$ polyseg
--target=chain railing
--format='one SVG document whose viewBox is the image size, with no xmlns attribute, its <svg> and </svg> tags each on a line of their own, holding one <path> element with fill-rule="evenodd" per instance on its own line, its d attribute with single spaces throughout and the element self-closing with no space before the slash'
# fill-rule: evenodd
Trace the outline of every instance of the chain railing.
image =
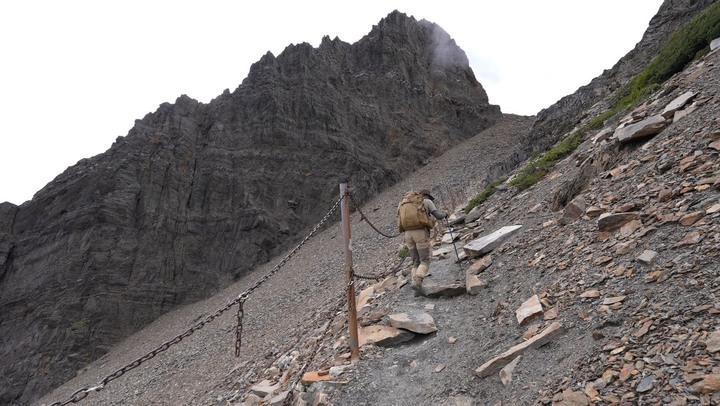
<svg viewBox="0 0 720 406">
<path fill-rule="evenodd" d="M 342 201 L 342 197 L 337 200 L 329 211 L 301 242 L 272 269 L 262 277 L 252 286 L 224 306 L 191 327 L 184 332 L 160 345 L 145 355 L 118 369 L 104 378 L 95 386 L 78 389 L 65 401 L 53 403 L 49 406 L 63 406 L 81 401 L 91 393 L 104 389 L 107 384 L 120 377 L 173 346 L 214 320 L 234 306 L 238 304 L 235 349 L 235 357 L 239 356 L 242 343 L 242 334 L 244 314 L 244 303 L 250 295 L 283 267 L 319 230 L 327 221 L 337 209 Z M 399 271 L 407 257 L 403 257 L 401 261 L 394 267 L 382 274 L 376 275 L 360 275 L 351 270 L 351 282 L 346 288 L 336 309 L 342 306 L 349 287 L 354 285 L 354 279 L 379 280 Z M 348 193 L 350 200 L 362 219 L 376 232 L 386 238 L 395 238 L 401 234 L 389 235 L 379 230 L 362 211 L 359 205 L 354 199 L 351 193 Z M 302 368 L 298 379 L 291 387 L 296 386 L 310 363 L 317 355 L 321 347 L 319 340 L 317 345 L 311 356 L 307 359 Z M 292 391 L 286 399 L 285 405 L 293 398 Z M 327 334 L 327 330 L 323 334 Z"/>
<path fill-rule="evenodd" d="M 371 223 L 365 214 L 361 211 L 360 206 L 354 199 L 352 194 L 348 193 L 349 196 L 354 208 L 356 209 L 361 216 L 361 219 L 367 222 L 369 226 L 379 234 L 387 238 L 393 238 L 397 237 L 401 235 L 400 233 L 394 235 L 390 235 L 386 234 L 381 231 Z"/>
<path fill-rule="evenodd" d="M 387 238 L 394 238 L 399 236 L 403 233 L 399 233 L 394 235 L 389 235 L 379 230 L 368 218 L 362 211 L 359 204 L 355 201 L 352 194 L 349 191 L 348 194 L 351 202 L 360 215 L 362 220 L 363 220 L 376 232 L 380 235 Z M 377 280 L 388 276 L 398 271 L 402 266 L 406 258 L 407 257 L 403 257 L 399 264 L 394 268 L 382 274 L 375 276 L 369 275 L 365 275 L 353 274 L 355 278 L 362 279 L 373 280 Z"/>
<path fill-rule="evenodd" d="M 306 359 L 298 374 L 298 377 L 293 384 L 288 386 L 289 392 L 281 406 L 290 406 L 295 398 L 296 393 L 294 389 L 301 380 L 311 363 L 317 356 L 322 346 L 323 341 L 320 339 L 315 343 L 315 347 L 313 351 Z M 345 298 L 347 291 L 347 287 L 340 296 L 336 304 L 330 312 L 330 322 L 328 322 L 326 327 L 320 337 L 325 337 L 330 329 L 332 328 L 332 320 L 337 312 L 342 308 L 345 302 Z"/>
<path fill-rule="evenodd" d="M 277 265 L 260 279 L 252 286 L 226 305 L 177 336 L 165 342 L 145 355 L 120 368 L 104 378 L 95 386 L 78 389 L 69 398 L 64 401 L 51 403 L 50 406 L 63 406 L 81 401 L 91 393 L 102 390 L 108 383 L 120 377 L 163 352 L 205 326 L 237 304 L 238 306 L 235 351 L 235 357 L 239 356 L 241 346 L 242 324 L 244 313 L 243 304 L 248 297 L 283 266 L 313 237 L 332 215 L 339 206 L 343 198 L 339 198 L 329 211 L 301 242 Z"/>
<path fill-rule="evenodd" d="M 404 256 L 396 266 L 379 275 L 360 275 L 355 272 L 354 268 L 350 267 L 350 274 L 349 281 L 346 285 L 345 289 L 339 299 L 334 312 L 331 312 L 331 316 L 342 307 L 345 302 L 348 291 L 356 285 L 356 279 L 379 280 L 399 271 L 408 256 Z M 308 356 L 298 374 L 297 378 L 292 385 L 287 386 L 290 390 L 285 399 L 282 406 L 290 406 L 299 393 L 294 389 L 302 379 L 307 369 L 317 356 L 322 346 L 322 340 L 317 340 L 313 352 Z M 354 200 L 349 190 L 347 193 L 356 210 L 360 213 L 362 219 L 366 221 L 377 233 L 387 238 L 393 238 L 400 235 L 390 236 L 378 230 L 367 218 L 361 210 L 359 206 Z M 325 337 L 333 324 L 329 321 L 321 337 Z"/>
<path fill-rule="evenodd" d="M 386 272 L 382 274 L 376 275 L 361 275 L 353 272 L 354 278 L 370 280 L 378 280 L 386 277 L 399 271 L 406 260 L 407 256 L 404 256 L 401 260 L 395 267 Z"/>
</svg>

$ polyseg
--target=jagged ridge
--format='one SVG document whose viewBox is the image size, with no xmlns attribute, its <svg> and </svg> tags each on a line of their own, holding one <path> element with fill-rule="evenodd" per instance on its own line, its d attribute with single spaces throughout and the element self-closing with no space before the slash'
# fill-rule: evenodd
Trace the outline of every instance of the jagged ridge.
<svg viewBox="0 0 720 406">
<path fill-rule="evenodd" d="M 307 44 L 291 45 L 276 57 L 268 53 L 253 65 L 248 76 L 239 87 L 203 104 L 184 96 L 137 121 L 126 137 L 120 137 L 106 153 L 77 162 L 20 207 L 4 204 L 0 213 L 0 351 L 3 361 L 0 404 L 25 404 L 72 376 L 78 368 L 103 354 L 114 344 L 177 305 L 203 299 L 284 249 L 323 214 L 327 203 L 336 200 L 338 182 L 348 181 L 355 186 L 357 200 L 362 201 L 389 186 L 434 156 L 496 122 L 500 116 L 500 107 L 489 105 L 486 94 L 469 67 L 464 53 L 440 27 L 393 11 L 355 45 L 325 38 L 317 49 Z"/>
</svg>

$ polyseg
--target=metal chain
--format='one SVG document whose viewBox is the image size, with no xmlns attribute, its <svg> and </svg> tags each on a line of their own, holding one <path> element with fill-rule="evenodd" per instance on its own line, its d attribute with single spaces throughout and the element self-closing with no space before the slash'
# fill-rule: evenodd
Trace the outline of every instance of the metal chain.
<svg viewBox="0 0 720 406">
<path fill-rule="evenodd" d="M 373 229 L 379 234 L 387 238 L 393 238 L 397 237 L 402 234 L 400 233 L 393 235 L 389 235 L 382 232 L 373 225 L 361 210 L 360 207 L 355 201 L 351 193 L 348 190 L 348 194 L 350 197 L 350 199 L 353 204 L 354 208 L 360 213 L 361 217 L 361 219 L 366 221 L 370 226 Z"/>
<path fill-rule="evenodd" d="M 299 372 L 298 377 L 291 386 L 288 387 L 291 392 L 289 392 L 281 406 L 290 406 L 295 398 L 295 392 L 292 388 L 296 387 L 297 383 L 301 381 L 303 376 L 310 364 L 318 354 L 322 346 L 323 340 L 318 339 L 314 350 L 310 356 L 309 355 Z M 327 325 L 321 337 L 325 337 L 332 326 L 332 319 L 334 316 L 344 304 L 346 300 L 347 291 L 348 291 L 351 285 L 348 285 L 339 299 L 337 305 L 332 309 L 330 321 Z"/>
<path fill-rule="evenodd" d="M 249 295 L 273 275 L 300 250 L 310 238 L 312 238 L 330 217 L 338 207 L 342 201 L 342 197 L 337 200 L 330 210 L 312 230 L 283 260 L 245 292 L 244 295 Z"/>
<path fill-rule="evenodd" d="M 367 275 L 360 275 L 353 272 L 353 276 L 356 278 L 361 279 L 374 280 L 378 280 L 388 276 L 396 272 L 401 268 L 407 257 L 406 255 L 395 268 L 390 270 L 383 274 L 375 276 Z"/>
<path fill-rule="evenodd" d="M 178 343 L 184 338 L 189 336 L 209 323 L 237 304 L 239 304 L 237 319 L 238 325 L 236 331 L 235 356 L 239 356 L 241 344 L 242 322 L 244 315 L 243 304 L 248 297 L 253 292 L 273 275 L 286 263 L 291 259 L 308 240 L 314 236 L 339 206 L 343 198 L 339 198 L 335 203 L 330 210 L 302 241 L 277 265 L 250 288 L 241 294 L 235 299 L 202 320 L 181 334 L 162 344 L 145 355 L 124 366 L 102 379 L 98 385 L 93 387 L 85 387 L 77 390 L 70 397 L 64 401 L 51 403 L 50 406 L 63 406 L 73 403 L 77 403 L 86 397 L 89 393 L 102 390 L 108 383 L 124 375 L 125 373 L 138 367 L 143 363 L 153 358 L 160 353 L 166 351 L 171 346 Z"/>
<path fill-rule="evenodd" d="M 108 383 L 120 377 L 129 371 L 136 368 L 146 361 L 152 359 L 158 354 L 165 351 L 171 346 L 180 342 L 181 340 L 197 331 L 229 309 L 236 303 L 236 299 L 199 322 L 181 334 L 168 341 L 165 342 L 147 354 L 137 359 L 115 371 L 101 380 L 97 386 L 93 387 L 88 387 L 82 388 L 73 393 L 68 399 L 62 402 L 54 402 L 49 406 L 63 406 L 72 403 L 76 403 L 85 398 L 89 393 L 102 390 Z"/>
<path fill-rule="evenodd" d="M 363 279 L 378 280 L 396 272 L 401 268 L 407 257 L 403 257 L 399 264 L 394 268 L 381 275 L 371 276 L 359 275 L 355 273 L 354 268 L 350 268 L 350 281 L 346 286 L 341 297 L 339 298 L 338 303 L 335 307 L 336 311 L 333 314 L 337 312 L 343 305 L 346 301 L 348 292 L 355 284 L 356 279 Z M 299 372 L 298 377 L 293 384 L 288 388 L 293 388 L 301 381 L 302 377 L 312 361 L 320 351 L 322 340 L 318 340 L 313 352 L 306 360 Z M 393 238 L 399 236 L 400 234 L 393 236 L 388 236 L 377 229 L 367 218 L 354 200 L 349 190 L 347 192 L 351 201 L 360 214 L 363 219 L 379 234 L 388 238 Z M 290 406 L 295 398 L 295 390 L 288 394 L 281 406 Z M 324 337 L 332 326 L 332 323 L 328 323 L 325 330 L 322 335 Z"/>
</svg>

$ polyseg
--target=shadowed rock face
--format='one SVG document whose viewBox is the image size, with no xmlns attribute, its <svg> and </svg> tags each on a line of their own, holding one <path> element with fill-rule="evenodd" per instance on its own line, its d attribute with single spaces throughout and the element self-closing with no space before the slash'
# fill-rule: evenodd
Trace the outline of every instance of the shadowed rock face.
<svg viewBox="0 0 720 406">
<path fill-rule="evenodd" d="M 174 306 L 204 298 L 293 243 L 328 210 L 339 195 L 338 183 L 348 181 L 359 202 L 387 187 L 448 148 L 492 125 L 501 117 L 499 106 L 489 105 L 486 93 L 473 75 L 465 54 L 439 26 L 393 11 L 355 45 L 325 38 L 317 49 L 307 44 L 290 45 L 277 58 L 269 53 L 252 66 L 249 75 L 238 88 L 204 104 L 184 96 L 137 121 L 126 137 L 119 138 L 106 153 L 79 161 L 21 206 L 0 204 L 0 357 L 0 404 L 26 404 L 74 375 L 75 371 Z"/>
</svg>

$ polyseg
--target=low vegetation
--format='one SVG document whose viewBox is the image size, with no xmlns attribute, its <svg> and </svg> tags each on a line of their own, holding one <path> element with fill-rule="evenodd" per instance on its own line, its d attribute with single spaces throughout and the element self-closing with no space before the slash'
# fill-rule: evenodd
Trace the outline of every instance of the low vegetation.
<svg viewBox="0 0 720 406">
<path fill-rule="evenodd" d="M 618 106 L 616 106 L 599 115 L 590 121 L 585 127 L 589 130 L 598 130 L 602 129 L 606 120 L 616 115 L 620 111 L 623 109 Z"/>
<path fill-rule="evenodd" d="M 710 42 L 714 39 L 720 37 L 720 1 L 710 6 L 674 34 L 663 44 L 655 58 L 647 65 L 645 69 L 623 86 L 617 93 L 609 109 L 589 122 L 586 128 L 590 130 L 598 130 L 602 128 L 606 120 L 614 116 L 619 112 L 633 108 L 655 91 L 663 83 L 675 74 L 681 71 L 694 60 L 700 58 L 708 52 Z"/>
<path fill-rule="evenodd" d="M 405 245 L 404 244 L 400 250 L 399 249 L 398 256 L 399 258 L 403 258 L 407 257 L 409 250 L 407 246 Z"/>
<path fill-rule="evenodd" d="M 526 165 L 508 184 L 514 186 L 520 191 L 524 190 L 536 183 L 550 171 L 558 161 L 569 155 L 582 143 L 583 139 L 580 130 L 570 134 L 554 147 L 539 156 L 531 157 L 529 161 Z"/>
<path fill-rule="evenodd" d="M 464 212 L 467 214 L 475 207 L 481 204 L 496 192 L 496 187 L 505 182 L 506 178 L 503 178 L 496 181 L 489 185 L 479 194 L 472 199 L 464 209 Z"/>
<path fill-rule="evenodd" d="M 657 56 L 651 61 L 643 71 L 625 85 L 618 94 L 617 102 L 613 108 L 618 109 L 625 109 L 633 107 L 659 87 L 664 82 L 675 74 L 683 70 L 688 64 L 709 52 L 709 44 L 714 39 L 720 37 L 720 2 L 715 2 L 689 22 L 667 40 L 660 49 Z"/>
<path fill-rule="evenodd" d="M 669 38 L 662 46 L 657 55 L 642 71 L 619 90 L 610 108 L 590 121 L 582 128 L 572 133 L 551 149 L 542 154 L 536 153 L 532 155 L 524 168 L 508 183 L 522 192 L 536 183 L 550 171 L 558 161 L 572 153 L 583 142 L 583 136 L 587 131 L 598 130 L 604 126 L 605 121 L 622 111 L 630 109 L 644 100 L 662 84 L 676 73 L 680 72 L 692 61 L 705 55 L 709 50 L 709 44 L 714 39 L 720 37 L 720 2 L 715 2 Z M 495 181 L 468 203 L 464 210 L 467 214 L 475 207 L 481 204 L 496 192 L 496 187 L 507 179 Z"/>
<path fill-rule="evenodd" d="M 643 71 L 621 88 L 611 108 L 599 115 L 582 128 L 569 136 L 537 159 L 531 159 L 527 166 L 509 183 L 522 191 L 531 186 L 544 176 L 559 160 L 573 152 L 582 141 L 582 136 L 586 131 L 602 129 L 605 121 L 621 111 L 634 107 L 656 90 L 663 83 L 675 74 L 681 71 L 694 60 L 706 54 L 709 50 L 709 44 L 714 39 L 720 37 L 720 2 L 716 2 L 702 12 L 667 40 L 660 49 L 657 56 L 649 63 Z"/>
</svg>

